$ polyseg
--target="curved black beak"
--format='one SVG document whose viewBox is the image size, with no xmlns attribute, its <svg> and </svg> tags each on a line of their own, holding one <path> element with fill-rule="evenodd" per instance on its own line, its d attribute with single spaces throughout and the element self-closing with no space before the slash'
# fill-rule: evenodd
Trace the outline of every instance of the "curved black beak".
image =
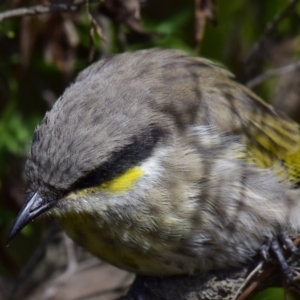
<svg viewBox="0 0 300 300">
<path fill-rule="evenodd" d="M 44 212 L 50 209 L 55 203 L 56 202 L 45 202 L 41 197 L 37 191 L 34 195 L 27 198 L 12 227 L 8 236 L 6 245 L 8 245 L 13 238 L 31 221 Z"/>
</svg>

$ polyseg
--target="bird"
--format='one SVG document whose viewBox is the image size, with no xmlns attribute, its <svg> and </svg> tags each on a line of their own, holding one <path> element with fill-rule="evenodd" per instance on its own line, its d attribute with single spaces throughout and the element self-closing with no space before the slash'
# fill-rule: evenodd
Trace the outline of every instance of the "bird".
<svg viewBox="0 0 300 300">
<path fill-rule="evenodd" d="M 300 146 L 299 125 L 265 102 L 249 89 L 236 81 L 232 73 L 216 63 L 204 58 L 190 55 L 180 50 L 162 49 L 157 48 L 119 54 L 101 59 L 84 69 L 58 99 L 51 110 L 47 112 L 35 130 L 25 166 L 27 186 L 24 204 L 8 236 L 8 241 L 12 240 L 25 225 L 39 216 L 49 215 L 56 219 L 69 237 L 100 259 L 118 267 L 141 275 L 165 277 L 180 275 L 191 275 L 212 270 L 219 270 L 246 265 L 260 252 L 277 257 L 284 272 L 291 277 L 291 271 L 282 254 L 284 248 L 294 249 L 289 234 L 297 234 L 300 227 Z"/>
</svg>

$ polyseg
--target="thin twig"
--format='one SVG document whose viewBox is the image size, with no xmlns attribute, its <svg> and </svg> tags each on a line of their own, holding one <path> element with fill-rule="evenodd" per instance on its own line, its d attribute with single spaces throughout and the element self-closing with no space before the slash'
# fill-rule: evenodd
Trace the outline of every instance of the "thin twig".
<svg viewBox="0 0 300 300">
<path fill-rule="evenodd" d="M 76 12 L 82 4 L 83 4 L 87 2 L 93 3 L 91 2 L 101 2 L 98 0 L 77 0 L 71 3 L 61 3 L 49 5 L 39 5 L 25 8 L 18 8 L 10 10 L 5 11 L 1 13 L 0 14 L 0 22 L 6 19 L 16 17 L 31 15 L 36 15 L 49 13 L 56 12 Z"/>
<path fill-rule="evenodd" d="M 235 300 L 236 300 L 244 288 L 249 282 L 258 272 L 259 271 L 261 270 L 263 266 L 263 262 L 260 262 L 247 277 L 243 283 L 239 288 L 234 297 L 232 298 Z"/>
<path fill-rule="evenodd" d="M 195 0 L 195 33 L 196 51 L 199 52 L 201 47 L 202 40 L 203 40 L 206 22 L 207 18 L 211 20 L 214 25 L 216 25 L 217 21 L 216 14 L 216 4 L 215 0 Z"/>
<path fill-rule="evenodd" d="M 90 23 L 89 37 L 90 41 L 89 51 L 88 60 L 89 65 L 92 61 L 94 57 L 96 47 L 95 42 L 95 31 L 101 39 L 105 42 L 107 42 L 107 40 L 104 34 L 102 29 L 95 18 L 90 11 L 87 5 L 86 6 L 86 12 L 88 16 Z"/>
<path fill-rule="evenodd" d="M 244 300 L 264 281 L 273 273 L 276 268 L 276 266 L 272 265 L 267 269 L 254 281 L 244 290 L 242 294 L 241 294 L 235 299 L 238 300 Z"/>
<path fill-rule="evenodd" d="M 258 85 L 265 80 L 271 77 L 276 76 L 282 75 L 287 73 L 292 72 L 300 68 L 300 61 L 298 61 L 296 62 L 279 68 L 273 69 L 271 69 L 263 73 L 251 80 L 246 83 L 246 85 L 250 88 L 252 88 Z"/>
<path fill-rule="evenodd" d="M 295 7 L 299 1 L 300 0 L 292 0 L 282 12 L 274 18 L 274 20 L 267 25 L 266 29 L 262 35 L 259 39 L 254 45 L 245 63 L 244 68 L 244 73 L 246 76 L 246 81 L 248 80 L 247 75 L 249 75 L 249 70 L 257 59 L 259 57 L 264 53 L 266 43 L 269 39 L 276 31 L 278 27 L 282 20 L 289 16 L 291 13 L 295 11 Z"/>
</svg>

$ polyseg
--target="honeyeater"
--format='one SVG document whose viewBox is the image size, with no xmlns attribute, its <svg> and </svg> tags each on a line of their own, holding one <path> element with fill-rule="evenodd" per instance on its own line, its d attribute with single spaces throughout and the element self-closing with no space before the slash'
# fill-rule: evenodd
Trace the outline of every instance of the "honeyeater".
<svg viewBox="0 0 300 300">
<path fill-rule="evenodd" d="M 118 267 L 139 274 L 158 276 L 171 276 L 240 266 L 246 263 L 266 245 L 276 253 L 291 243 L 286 237 L 288 232 L 297 233 L 300 228 L 300 168 L 299 125 L 264 102 L 249 89 L 235 81 L 231 73 L 211 61 L 174 50 L 151 49 L 116 55 L 96 62 L 81 72 L 73 83 L 65 91 L 35 130 L 25 169 L 27 181 L 26 201 L 13 226 L 9 236 L 9 241 L 29 222 L 41 214 L 49 214 L 59 221 L 62 227 L 73 240 L 96 256 Z M 286 262 L 282 259 L 283 268 L 289 271 Z"/>
</svg>

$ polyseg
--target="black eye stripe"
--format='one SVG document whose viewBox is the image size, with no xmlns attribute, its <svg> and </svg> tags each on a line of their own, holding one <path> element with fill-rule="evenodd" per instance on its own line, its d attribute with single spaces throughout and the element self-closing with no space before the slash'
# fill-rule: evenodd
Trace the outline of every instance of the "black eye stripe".
<svg viewBox="0 0 300 300">
<path fill-rule="evenodd" d="M 86 188 L 97 186 L 102 183 L 107 182 L 111 180 L 117 176 L 122 174 L 128 169 L 136 165 L 144 160 L 150 156 L 157 143 L 162 137 L 164 134 L 161 129 L 153 128 L 152 129 L 145 131 L 137 137 L 133 138 L 132 142 L 119 151 L 112 154 L 111 158 L 109 160 L 93 170 L 83 177 L 78 180 L 69 188 L 69 192 Z"/>
</svg>

